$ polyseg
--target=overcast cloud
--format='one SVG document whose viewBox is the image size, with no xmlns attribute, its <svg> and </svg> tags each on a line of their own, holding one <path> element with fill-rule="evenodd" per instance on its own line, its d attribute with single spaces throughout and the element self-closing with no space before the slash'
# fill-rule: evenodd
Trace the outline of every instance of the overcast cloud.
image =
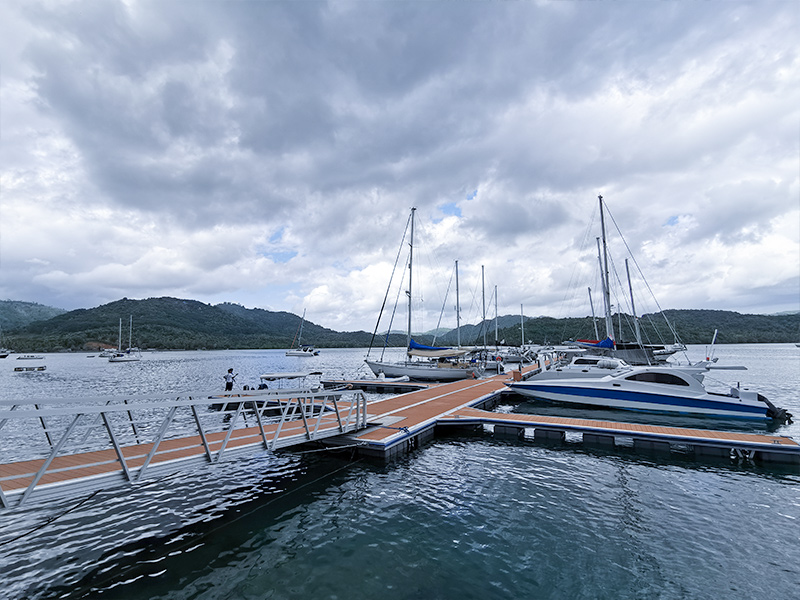
<svg viewBox="0 0 800 600">
<path fill-rule="evenodd" d="M 488 316 L 493 316 L 496 284 L 500 314 L 565 316 L 589 314 L 587 285 L 599 290 L 595 235 L 599 235 L 598 193 L 608 202 L 614 264 L 624 277 L 624 258 L 614 224 L 618 225 L 662 308 L 708 308 L 761 314 L 800 309 L 800 6 L 797 2 L 343 1 L 2 1 L 0 11 L 0 297 L 72 309 L 91 307 L 118 299 L 170 296 L 295 312 L 333 330 L 373 329 L 411 207 L 417 207 L 416 282 L 424 298 L 418 330 L 435 327 L 454 259 L 458 259 L 463 320 L 477 323 L 481 315 L 481 268 L 484 264 Z M 642 310 L 658 309 L 637 298 Z"/>
</svg>

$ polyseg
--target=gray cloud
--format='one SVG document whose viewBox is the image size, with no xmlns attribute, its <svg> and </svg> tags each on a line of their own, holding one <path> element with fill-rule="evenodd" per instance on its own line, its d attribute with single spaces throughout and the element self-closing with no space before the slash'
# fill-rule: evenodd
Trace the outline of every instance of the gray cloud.
<svg viewBox="0 0 800 600">
<path fill-rule="evenodd" d="M 799 307 L 791 292 L 800 256 L 784 249 L 800 243 L 797 124 L 800 119 L 800 61 L 794 40 L 799 17 L 788 3 L 657 3 L 168 2 L 77 1 L 69 3 L 9 2 L 0 7 L 3 52 L 14 67 L 4 70 L 2 128 L 3 195 L 0 199 L 0 295 L 69 307 L 88 306 L 124 295 L 191 295 L 206 301 L 230 300 L 295 311 L 313 303 L 317 322 L 341 328 L 370 328 L 388 273 L 380 278 L 371 266 L 392 260 L 410 206 L 433 224 L 446 204 L 461 214 L 438 223 L 432 243 L 444 264 L 458 257 L 473 280 L 481 263 L 502 288 L 507 310 L 522 302 L 541 313 L 559 314 L 574 264 L 593 265 L 593 234 L 588 232 L 598 193 L 604 194 L 631 248 L 665 295 L 661 305 L 766 311 Z M 741 257 L 762 254 L 766 269 Z"/>
</svg>

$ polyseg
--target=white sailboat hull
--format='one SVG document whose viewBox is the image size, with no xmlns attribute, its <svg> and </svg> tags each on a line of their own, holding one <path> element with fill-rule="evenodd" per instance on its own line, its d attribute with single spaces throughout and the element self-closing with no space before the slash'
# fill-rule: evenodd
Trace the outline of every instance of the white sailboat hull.
<svg viewBox="0 0 800 600">
<path fill-rule="evenodd" d="M 466 367 L 454 366 L 447 364 L 439 367 L 440 363 L 419 361 L 397 362 L 388 362 L 365 360 L 366 363 L 376 376 L 380 376 L 381 372 L 387 378 L 407 376 L 410 380 L 425 381 L 455 381 L 480 377 L 481 373 L 478 365 Z"/>
</svg>

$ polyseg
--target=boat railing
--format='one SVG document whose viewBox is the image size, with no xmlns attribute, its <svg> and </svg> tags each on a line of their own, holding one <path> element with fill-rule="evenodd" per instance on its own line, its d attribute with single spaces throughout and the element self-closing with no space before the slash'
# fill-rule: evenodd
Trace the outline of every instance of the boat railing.
<svg viewBox="0 0 800 600">
<path fill-rule="evenodd" d="M 25 401 L 0 401 L 0 508 L 22 504 L 31 497 L 46 496 L 77 481 L 98 480 L 97 489 L 111 482 L 137 483 L 148 476 L 176 470 L 190 464 L 215 463 L 244 451 L 276 450 L 363 429 L 367 423 L 367 398 L 362 390 L 310 390 L 294 389 L 214 393 L 202 392 L 154 396 L 116 396 L 74 399 L 49 399 Z"/>
</svg>

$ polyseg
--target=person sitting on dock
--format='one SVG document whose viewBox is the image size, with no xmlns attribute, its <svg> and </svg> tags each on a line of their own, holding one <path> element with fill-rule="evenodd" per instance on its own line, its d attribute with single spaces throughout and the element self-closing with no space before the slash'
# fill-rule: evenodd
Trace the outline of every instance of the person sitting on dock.
<svg viewBox="0 0 800 600">
<path fill-rule="evenodd" d="M 233 368 L 230 368 L 226 374 L 223 377 L 225 381 L 225 391 L 232 391 L 233 385 L 235 378 L 238 374 L 234 375 L 233 372 Z"/>
</svg>

